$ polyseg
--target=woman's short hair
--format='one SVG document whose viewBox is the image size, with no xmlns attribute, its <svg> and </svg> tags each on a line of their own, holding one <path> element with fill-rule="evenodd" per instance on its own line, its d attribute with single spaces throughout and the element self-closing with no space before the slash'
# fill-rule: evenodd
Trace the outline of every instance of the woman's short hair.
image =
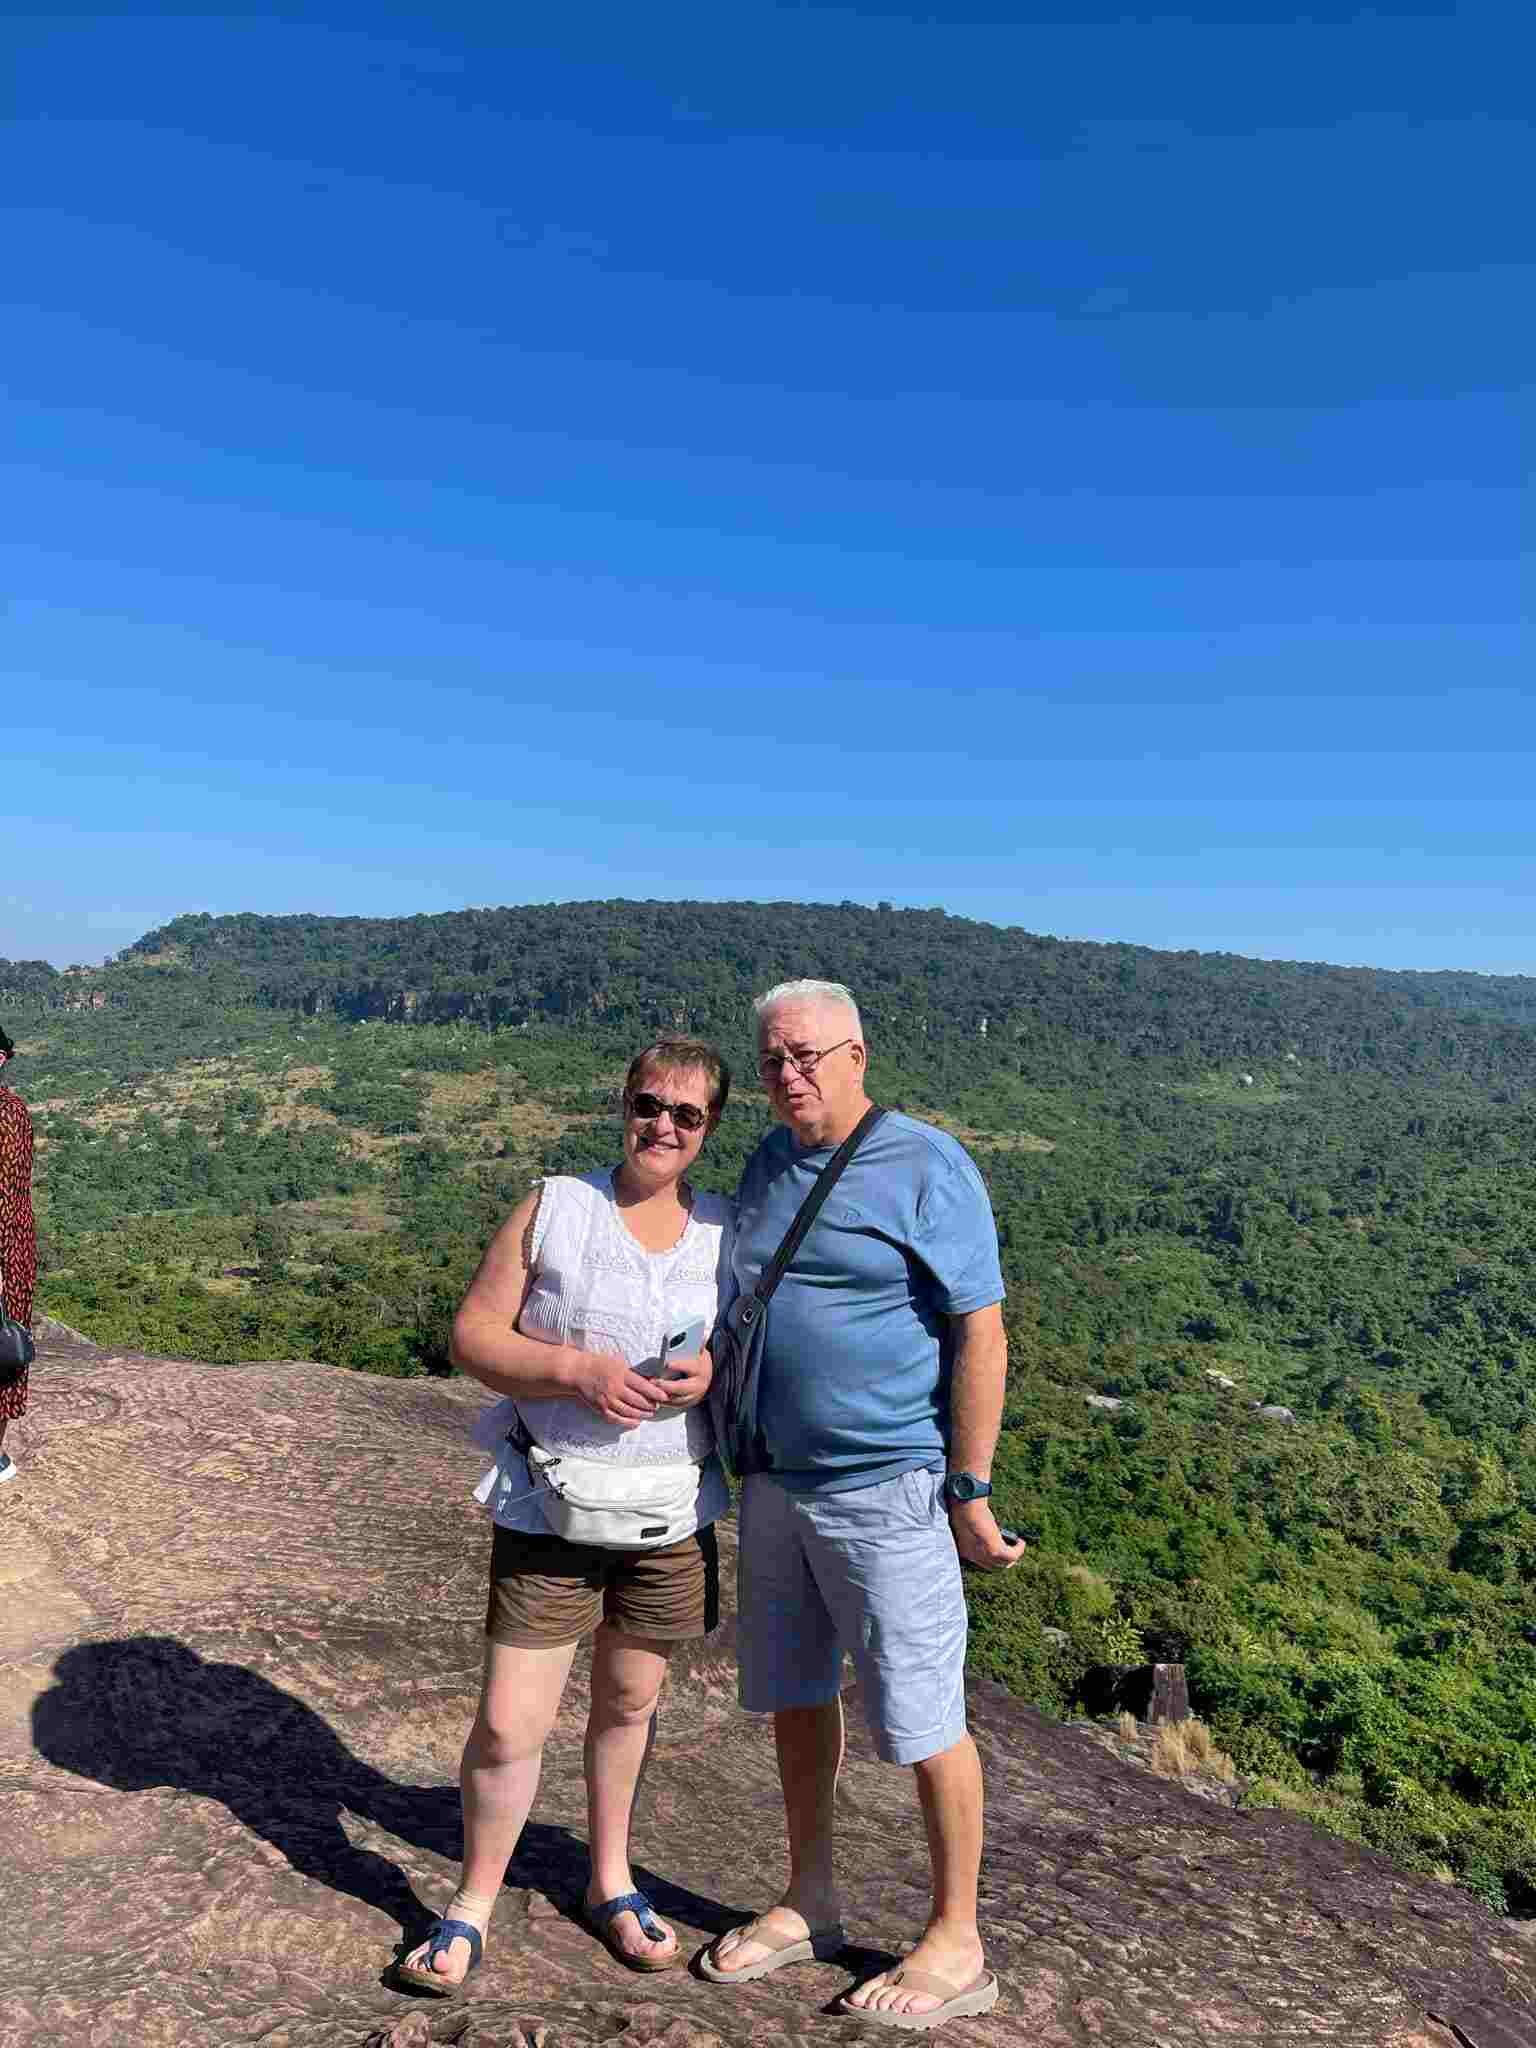
<svg viewBox="0 0 1536 2048">
<path fill-rule="evenodd" d="M 730 1069 L 717 1048 L 705 1042 L 679 1037 L 666 1037 L 657 1041 L 635 1056 L 628 1069 L 624 1089 L 626 1100 L 635 1093 L 643 1075 L 655 1071 L 666 1073 L 701 1070 L 707 1080 L 710 1109 L 717 1116 L 723 1111 L 730 1089 Z"/>
<path fill-rule="evenodd" d="M 4 1029 L 0 1026 L 0 1056 L 9 1056 L 14 1054 L 15 1048 L 14 1043 Z"/>
</svg>

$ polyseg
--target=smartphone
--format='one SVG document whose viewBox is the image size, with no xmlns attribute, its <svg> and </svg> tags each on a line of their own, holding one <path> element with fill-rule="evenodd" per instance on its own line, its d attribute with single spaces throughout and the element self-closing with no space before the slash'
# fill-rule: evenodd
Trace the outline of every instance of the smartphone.
<svg viewBox="0 0 1536 2048">
<path fill-rule="evenodd" d="M 1011 1527 L 999 1525 L 999 1533 L 1003 1541 L 1011 1546 L 1023 1540 L 1019 1531 Z M 964 1570 L 978 1570 L 983 1568 L 972 1565 L 968 1560 L 961 1558 L 961 1565 Z"/>
<path fill-rule="evenodd" d="M 703 1349 L 707 1326 L 702 1318 L 695 1321 L 672 1333 L 665 1340 L 660 1357 L 637 1365 L 633 1369 L 640 1377 L 657 1378 L 665 1376 L 675 1358 L 694 1356 Z"/>
</svg>

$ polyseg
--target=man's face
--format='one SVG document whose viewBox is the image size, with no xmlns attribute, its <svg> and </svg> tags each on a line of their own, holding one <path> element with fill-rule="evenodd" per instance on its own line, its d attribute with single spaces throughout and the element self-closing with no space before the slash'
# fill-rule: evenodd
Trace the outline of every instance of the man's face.
<svg viewBox="0 0 1536 2048">
<path fill-rule="evenodd" d="M 829 1005 L 793 1000 L 777 1005 L 759 1021 L 759 1059 L 783 1053 L 814 1053 L 835 1046 L 806 1073 L 792 1063 L 760 1070 L 774 1113 L 803 1139 L 814 1140 L 863 1109 L 865 1060 L 862 1040 L 839 1044 L 850 1037 L 853 1022 L 846 1011 Z"/>
</svg>

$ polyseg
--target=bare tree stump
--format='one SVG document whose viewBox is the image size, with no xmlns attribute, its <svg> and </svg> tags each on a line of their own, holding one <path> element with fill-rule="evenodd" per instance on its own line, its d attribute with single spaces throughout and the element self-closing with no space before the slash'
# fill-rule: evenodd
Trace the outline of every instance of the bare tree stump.
<svg viewBox="0 0 1536 2048">
<path fill-rule="evenodd" d="M 1151 1687 L 1147 1718 L 1154 1724 L 1187 1721 L 1190 1717 L 1186 1672 L 1183 1663 L 1156 1663 L 1151 1668 Z"/>
</svg>

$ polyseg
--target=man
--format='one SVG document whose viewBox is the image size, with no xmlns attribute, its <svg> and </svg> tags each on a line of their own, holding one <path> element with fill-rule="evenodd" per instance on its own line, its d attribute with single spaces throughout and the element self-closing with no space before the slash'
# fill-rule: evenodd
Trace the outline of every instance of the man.
<svg viewBox="0 0 1536 2048">
<path fill-rule="evenodd" d="M 707 1950 L 701 1968 L 714 1982 L 744 1981 L 843 1946 L 833 1859 L 834 1792 L 844 1746 L 839 1691 L 843 1650 L 852 1653 L 878 1754 L 914 1769 L 932 1868 L 933 1902 L 925 1932 L 901 1966 L 858 1985 L 843 2007 L 883 2025 L 925 2029 L 996 2002 L 976 1923 L 983 1804 L 979 1758 L 966 1728 L 963 1674 L 967 1623 L 959 1562 L 1006 1570 L 1025 1546 L 1004 1540 L 986 1497 L 1005 1393 L 1006 1347 L 995 1223 L 980 1175 L 961 1145 L 928 1124 L 890 1112 L 863 1141 L 771 1300 L 758 1402 L 764 1468 L 745 1478 L 738 1527 L 741 1703 L 773 1714 L 790 1849 L 790 1883 L 778 1903 Z M 737 1285 L 749 1289 L 771 1259 L 817 1175 L 868 1109 L 866 1050 L 855 1000 L 841 984 L 797 980 L 757 999 L 760 1074 L 782 1128 L 766 1137 L 744 1172 L 734 1262 Z"/>
</svg>

